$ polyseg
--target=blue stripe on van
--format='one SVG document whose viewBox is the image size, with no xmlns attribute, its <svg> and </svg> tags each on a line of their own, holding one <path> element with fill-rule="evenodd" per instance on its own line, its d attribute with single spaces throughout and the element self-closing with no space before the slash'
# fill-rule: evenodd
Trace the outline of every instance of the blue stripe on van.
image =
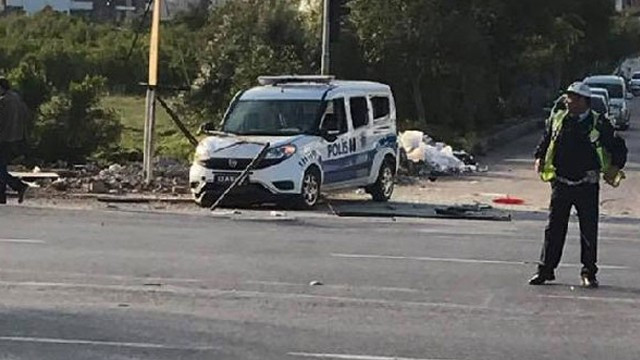
<svg viewBox="0 0 640 360">
<path fill-rule="evenodd" d="M 398 149 L 397 135 L 389 135 L 377 141 L 376 148 L 367 152 L 355 154 L 333 160 L 324 161 L 320 159 L 321 164 L 324 172 L 324 183 L 329 184 L 337 183 L 370 176 L 375 156 L 380 148 L 389 148 L 395 151 Z"/>
<path fill-rule="evenodd" d="M 352 155 L 333 160 L 321 161 L 324 173 L 324 183 L 331 184 L 369 176 L 373 163 L 376 152 L 376 150 L 372 150 L 367 152 Z"/>
</svg>

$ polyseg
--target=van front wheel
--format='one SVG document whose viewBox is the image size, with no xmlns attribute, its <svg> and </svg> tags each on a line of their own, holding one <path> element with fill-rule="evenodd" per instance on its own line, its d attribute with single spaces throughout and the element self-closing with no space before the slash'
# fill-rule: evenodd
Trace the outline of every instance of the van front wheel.
<svg viewBox="0 0 640 360">
<path fill-rule="evenodd" d="M 320 172 L 315 168 L 310 168 L 305 172 L 302 183 L 300 196 L 299 194 L 297 197 L 295 206 L 300 209 L 312 209 L 317 204 L 320 197 L 321 181 Z"/>
<path fill-rule="evenodd" d="M 371 185 L 366 189 L 368 193 L 372 196 L 373 200 L 377 202 L 384 202 L 388 201 L 391 197 L 393 193 L 395 185 L 395 171 L 392 160 L 385 160 L 382 165 L 379 171 L 378 177 L 375 183 Z"/>
</svg>

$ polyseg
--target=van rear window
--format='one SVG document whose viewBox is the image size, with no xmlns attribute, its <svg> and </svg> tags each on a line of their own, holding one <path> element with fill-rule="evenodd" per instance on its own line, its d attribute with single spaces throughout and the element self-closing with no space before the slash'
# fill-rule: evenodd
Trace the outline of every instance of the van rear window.
<svg viewBox="0 0 640 360">
<path fill-rule="evenodd" d="M 381 118 L 387 117 L 390 113 L 390 101 L 388 97 L 376 96 L 378 97 L 371 97 L 371 101 L 373 109 L 373 114 L 374 120 L 383 119 Z"/>
<path fill-rule="evenodd" d="M 355 97 L 350 99 L 351 117 L 352 117 L 353 127 L 355 129 L 365 126 L 369 125 L 369 114 L 367 102 L 366 98 L 362 97 Z"/>
</svg>

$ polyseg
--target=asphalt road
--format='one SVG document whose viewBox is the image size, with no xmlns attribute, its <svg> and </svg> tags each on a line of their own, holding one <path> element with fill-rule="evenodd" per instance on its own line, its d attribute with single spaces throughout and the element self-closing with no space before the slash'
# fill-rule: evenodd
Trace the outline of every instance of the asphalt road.
<svg viewBox="0 0 640 360">
<path fill-rule="evenodd" d="M 0 209 L 0 359 L 118 359 L 285 359 L 399 360 L 626 359 L 640 359 L 640 219 L 603 217 L 600 243 L 601 289 L 583 290 L 579 286 L 579 247 L 577 223 L 572 224 L 563 262 L 556 284 L 537 288 L 526 285 L 539 254 L 545 217 L 544 213 L 516 213 L 514 222 L 487 222 L 440 220 L 411 221 L 407 220 L 343 219 L 314 214 L 295 214 L 290 218 L 273 218 L 267 213 L 251 220 L 228 220 L 198 213 L 193 215 L 95 210 L 69 210 L 7 206 Z M 623 190 L 602 192 L 604 205 L 635 215 L 640 206 L 638 198 L 640 126 L 635 116 L 630 131 L 625 134 L 630 148 L 629 178 Z M 533 137 L 499 155 L 508 160 L 520 151 L 528 170 Z M 532 187 L 528 172 L 519 187 Z M 634 101 L 633 111 L 640 115 L 640 102 Z"/>
<path fill-rule="evenodd" d="M 640 221 L 632 219 L 605 219 L 601 231 L 601 289 L 593 290 L 579 289 L 579 248 L 576 225 L 572 225 L 563 263 L 556 286 L 532 287 L 525 285 L 540 251 L 543 220 L 540 215 L 520 214 L 514 222 L 435 221 L 400 221 L 302 216 L 292 219 L 241 221 L 201 216 L 89 210 L 77 211 L 3 206 L 0 217 L 0 359 L 353 359 L 357 360 L 424 359 L 478 360 L 483 359 L 638 359 L 640 355 L 640 240 L 638 236 Z M 314 280 L 324 285 L 310 286 Z"/>
</svg>

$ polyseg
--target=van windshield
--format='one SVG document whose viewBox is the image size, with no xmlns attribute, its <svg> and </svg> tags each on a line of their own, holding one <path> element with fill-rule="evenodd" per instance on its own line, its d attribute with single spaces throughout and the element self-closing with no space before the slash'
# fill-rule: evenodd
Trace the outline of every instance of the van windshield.
<svg viewBox="0 0 640 360">
<path fill-rule="evenodd" d="M 593 83 L 592 83 L 587 84 L 591 87 L 603 88 L 607 90 L 608 90 L 609 96 L 612 98 L 623 98 L 623 86 L 618 84 Z"/>
<path fill-rule="evenodd" d="M 235 104 L 225 120 L 222 131 L 239 135 L 254 135 L 275 136 L 309 134 L 317 133 L 319 125 L 319 115 L 323 102 L 318 100 L 241 100 Z"/>
</svg>

